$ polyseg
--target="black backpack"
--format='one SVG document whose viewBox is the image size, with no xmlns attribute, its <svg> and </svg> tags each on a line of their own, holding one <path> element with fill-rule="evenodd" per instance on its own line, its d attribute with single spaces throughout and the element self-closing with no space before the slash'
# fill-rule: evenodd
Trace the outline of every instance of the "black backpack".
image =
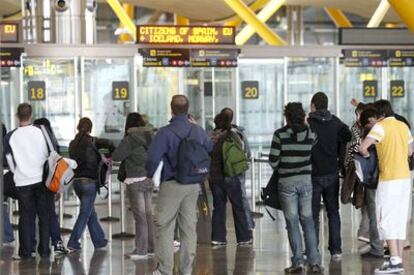
<svg viewBox="0 0 414 275">
<path fill-rule="evenodd" d="M 171 130 L 181 141 L 179 145 L 178 150 L 177 162 L 175 179 L 182 184 L 190 184 L 203 183 L 205 179 L 209 173 L 211 160 L 209 154 L 206 149 L 204 145 L 197 140 L 191 137 L 192 131 L 196 126 L 191 125 L 191 128 L 188 135 L 183 138 L 177 133 L 171 129 Z"/>
</svg>

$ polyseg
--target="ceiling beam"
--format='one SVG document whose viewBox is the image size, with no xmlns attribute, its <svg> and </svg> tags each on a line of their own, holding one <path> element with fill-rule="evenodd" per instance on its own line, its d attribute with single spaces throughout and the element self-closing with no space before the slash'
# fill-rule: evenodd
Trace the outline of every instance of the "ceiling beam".
<svg viewBox="0 0 414 275">
<path fill-rule="evenodd" d="M 352 27 L 352 23 L 349 20 L 341 10 L 334 8 L 328 7 L 324 9 L 327 14 L 338 28 L 342 27 L 343 28 L 348 27 Z"/>
</svg>

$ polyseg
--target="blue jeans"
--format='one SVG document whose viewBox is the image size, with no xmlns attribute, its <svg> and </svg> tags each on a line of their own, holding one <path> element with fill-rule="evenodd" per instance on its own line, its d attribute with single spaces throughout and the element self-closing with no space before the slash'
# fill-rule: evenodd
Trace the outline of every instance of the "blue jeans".
<svg viewBox="0 0 414 275">
<path fill-rule="evenodd" d="M 328 218 L 329 234 L 329 244 L 328 248 L 331 254 L 331 255 L 338 254 L 342 253 L 341 242 L 341 224 L 339 212 L 339 179 L 338 174 L 330 174 L 332 175 L 316 176 L 312 177 L 313 191 L 312 208 L 318 243 L 319 245 L 319 232 L 320 222 L 319 218 L 321 205 L 321 196 L 324 202 L 327 213 Z"/>
<path fill-rule="evenodd" d="M 13 228 L 10 222 L 8 213 L 7 209 L 7 205 L 5 202 L 3 205 L 3 231 L 4 229 L 3 242 L 5 243 L 9 243 L 14 241 L 15 240 L 13 232 Z"/>
<path fill-rule="evenodd" d="M 243 206 L 245 210 L 245 214 L 247 218 L 248 225 L 250 230 L 253 230 L 255 227 L 255 222 L 253 218 L 253 214 L 250 207 L 250 204 L 247 198 L 246 189 L 246 183 L 245 185 L 246 179 L 245 174 L 242 174 L 242 175 L 238 177 L 240 181 L 242 190 L 242 192 Z"/>
<path fill-rule="evenodd" d="M 52 245 L 55 246 L 56 246 L 58 242 L 62 241 L 61 236 L 60 228 L 57 213 L 56 215 L 55 204 L 55 195 L 52 195 L 49 202 L 50 211 L 49 209 L 50 215 L 50 229 Z M 63 199 L 63 195 L 62 198 L 60 199 Z"/>
<path fill-rule="evenodd" d="M 212 241 L 226 242 L 226 209 L 227 199 L 229 199 L 231 203 L 237 242 L 244 242 L 252 239 L 252 233 L 249 229 L 248 221 L 243 202 L 243 197 L 242 186 L 238 177 L 226 177 L 224 181 L 211 182 L 210 186 L 213 196 L 213 206 L 214 206 L 212 218 Z"/>
<path fill-rule="evenodd" d="M 286 222 L 286 226 L 290 245 L 293 255 L 291 259 L 293 267 L 305 263 L 303 252 L 301 231 L 299 227 L 300 222 L 304 236 L 308 262 L 308 264 L 321 264 L 321 256 L 318 249 L 316 236 L 312 213 L 312 186 L 310 182 L 290 182 L 288 183 L 279 183 L 278 192 L 279 190 L 279 197 Z"/>
<path fill-rule="evenodd" d="M 95 180 L 87 179 L 81 178 L 83 179 L 74 179 L 74 190 L 80 201 L 80 211 L 68 243 L 68 247 L 74 249 L 80 249 L 81 247 L 79 240 L 87 226 L 88 226 L 89 231 L 93 244 L 95 248 L 100 248 L 106 246 L 107 242 L 104 232 L 101 226 L 98 221 L 97 215 L 94 207 L 94 203 L 96 198 L 97 189 Z"/>
</svg>

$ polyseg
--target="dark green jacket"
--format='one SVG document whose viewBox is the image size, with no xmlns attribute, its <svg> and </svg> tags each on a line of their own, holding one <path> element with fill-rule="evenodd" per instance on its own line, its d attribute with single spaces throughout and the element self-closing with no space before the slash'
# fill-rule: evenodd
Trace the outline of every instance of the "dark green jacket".
<svg viewBox="0 0 414 275">
<path fill-rule="evenodd" d="M 147 159 L 147 150 L 152 140 L 153 130 L 147 127 L 135 127 L 129 129 L 127 136 L 124 137 L 120 144 L 112 154 L 112 159 L 115 161 L 122 161 L 125 168 L 126 174 L 126 178 L 131 178 L 146 177 L 146 171 L 145 166 Z"/>
</svg>

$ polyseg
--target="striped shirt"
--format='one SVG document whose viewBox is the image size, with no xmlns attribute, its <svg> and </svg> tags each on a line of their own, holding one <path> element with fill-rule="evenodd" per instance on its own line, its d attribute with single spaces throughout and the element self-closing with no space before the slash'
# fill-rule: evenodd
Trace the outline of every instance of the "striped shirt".
<svg viewBox="0 0 414 275">
<path fill-rule="evenodd" d="M 270 164 L 274 170 L 277 170 L 279 177 L 279 183 L 288 182 L 309 181 L 310 183 L 312 170 L 311 161 L 311 153 L 315 138 L 315 134 L 307 127 L 302 131 L 294 134 L 291 128 L 286 126 L 274 132 L 269 159 Z"/>
</svg>

